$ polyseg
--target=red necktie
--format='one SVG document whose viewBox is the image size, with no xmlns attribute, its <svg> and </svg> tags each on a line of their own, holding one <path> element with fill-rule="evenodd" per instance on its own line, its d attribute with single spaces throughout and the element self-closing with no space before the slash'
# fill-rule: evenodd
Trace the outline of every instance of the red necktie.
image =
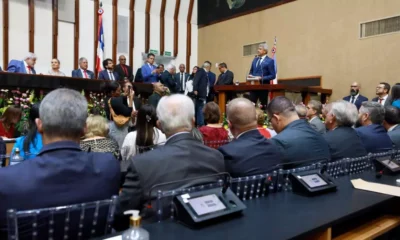
<svg viewBox="0 0 400 240">
<path fill-rule="evenodd" d="M 383 98 L 379 98 L 379 103 L 382 104 Z"/>
<path fill-rule="evenodd" d="M 27 66 L 28 70 L 28 74 L 31 74 L 31 66 Z"/>
<path fill-rule="evenodd" d="M 87 72 L 88 71 L 84 70 L 84 75 L 87 80 L 88 77 Z"/>
<path fill-rule="evenodd" d="M 125 77 L 128 77 L 128 74 L 127 69 L 125 65 L 121 65 L 125 74 Z"/>
</svg>

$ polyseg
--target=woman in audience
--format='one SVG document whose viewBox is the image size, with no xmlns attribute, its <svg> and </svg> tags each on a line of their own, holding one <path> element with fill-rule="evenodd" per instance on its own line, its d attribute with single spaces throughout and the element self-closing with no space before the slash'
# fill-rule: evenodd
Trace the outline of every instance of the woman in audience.
<svg viewBox="0 0 400 240">
<path fill-rule="evenodd" d="M 64 73 L 60 71 L 60 61 L 58 59 L 54 58 L 53 60 L 52 58 L 51 64 L 51 68 L 48 72 L 49 75 L 58 76 L 65 76 L 65 74 Z"/>
<path fill-rule="evenodd" d="M 39 111 L 40 103 L 34 103 L 29 111 L 29 119 L 28 125 L 29 123 L 29 128 L 28 133 L 24 136 L 17 138 L 11 153 L 14 153 L 17 147 L 20 151 L 20 156 L 26 160 L 26 159 L 30 159 L 35 158 L 42 148 L 43 147 L 42 138 L 41 134 L 38 132 L 37 127 L 35 121 L 35 119 L 39 118 Z"/>
<path fill-rule="evenodd" d="M 166 142 L 166 136 L 156 127 L 157 117 L 155 108 L 151 105 L 147 104 L 142 106 L 139 110 L 137 115 L 136 130 L 132 132 L 128 133 L 123 143 L 121 150 L 122 160 L 128 163 L 131 158 L 137 154 L 139 154 L 147 150 L 151 149 L 152 146 L 162 143 Z M 129 166 L 127 164 L 125 167 L 123 163 L 121 165 L 121 171 Z"/>
<path fill-rule="evenodd" d="M 217 148 L 222 145 L 227 143 L 229 139 L 228 136 L 228 131 L 219 123 L 220 117 L 220 110 L 218 105 L 214 102 L 208 102 L 203 109 L 204 119 L 207 125 L 199 128 L 200 132 L 202 133 L 205 145 L 215 148 Z"/>
<path fill-rule="evenodd" d="M 400 85 L 397 85 L 397 84 L 393 86 L 392 85 L 391 98 L 393 102 L 392 101 L 392 106 L 399 108 L 400 108 Z"/>
<path fill-rule="evenodd" d="M 188 78 L 186 83 L 185 94 L 186 95 L 194 100 L 195 96 L 193 92 L 193 83 L 194 77 L 197 72 L 199 68 L 200 67 L 195 66 L 193 69 L 192 73 Z"/>
<path fill-rule="evenodd" d="M 112 153 L 119 160 L 119 147 L 116 141 L 112 139 L 108 138 L 109 128 L 107 120 L 103 117 L 99 115 L 90 115 L 86 121 L 87 129 L 84 140 L 81 141 L 80 146 L 83 151 L 96 152 L 101 152 Z"/>
<path fill-rule="evenodd" d="M 7 108 L 3 114 L 0 119 L 0 137 L 7 138 L 14 138 L 16 133 L 15 132 L 15 125 L 20 121 L 22 114 L 22 113 L 21 109 L 16 107 L 11 106 Z"/>
<path fill-rule="evenodd" d="M 256 110 L 257 116 L 257 122 L 258 128 L 257 128 L 262 135 L 266 138 L 269 139 L 277 134 L 276 133 L 276 132 L 268 128 L 264 128 L 265 118 L 263 110 L 259 109 Z"/>
</svg>

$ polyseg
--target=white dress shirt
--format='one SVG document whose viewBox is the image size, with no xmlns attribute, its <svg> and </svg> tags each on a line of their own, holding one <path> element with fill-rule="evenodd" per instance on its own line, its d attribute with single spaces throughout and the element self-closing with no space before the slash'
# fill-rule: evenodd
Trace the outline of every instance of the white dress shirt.
<svg viewBox="0 0 400 240">
<path fill-rule="evenodd" d="M 380 99 L 382 99 L 382 102 L 380 103 L 383 107 L 388 97 L 388 95 L 385 96 L 381 98 L 381 97 L 378 97 L 377 103 L 378 102 L 379 104 Z"/>
<path fill-rule="evenodd" d="M 109 76 L 110 80 L 115 80 L 114 75 L 112 71 L 108 71 Z"/>
<path fill-rule="evenodd" d="M 395 128 L 399 125 L 397 124 L 395 125 L 394 125 L 388 129 L 388 132 L 390 132 L 394 130 L 394 128 Z"/>
<path fill-rule="evenodd" d="M 89 79 L 90 77 L 87 70 L 84 70 L 80 68 L 81 74 L 82 72 L 82 77 L 85 78 Z M 83 71 L 87 71 L 86 72 L 87 77 L 85 77 L 85 72 Z"/>
<path fill-rule="evenodd" d="M 32 68 L 29 69 L 27 63 L 24 61 L 26 60 L 23 61 L 25 69 L 27 74 L 32 74 L 33 72 L 32 73 Z"/>
<path fill-rule="evenodd" d="M 358 98 L 359 96 L 359 94 L 358 94 L 354 96 L 350 96 L 350 98 L 349 102 L 354 104 Z"/>
</svg>

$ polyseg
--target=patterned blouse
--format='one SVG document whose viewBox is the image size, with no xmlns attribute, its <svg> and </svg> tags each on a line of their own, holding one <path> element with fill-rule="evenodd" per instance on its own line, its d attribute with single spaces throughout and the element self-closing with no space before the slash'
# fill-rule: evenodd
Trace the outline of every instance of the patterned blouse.
<svg viewBox="0 0 400 240">
<path fill-rule="evenodd" d="M 108 138 L 99 138 L 95 139 L 89 140 L 84 140 L 80 142 L 80 146 L 83 151 L 89 151 L 89 148 L 91 152 L 97 152 L 112 153 L 116 158 L 116 159 L 120 160 L 120 153 L 118 144 L 115 140 Z"/>
</svg>

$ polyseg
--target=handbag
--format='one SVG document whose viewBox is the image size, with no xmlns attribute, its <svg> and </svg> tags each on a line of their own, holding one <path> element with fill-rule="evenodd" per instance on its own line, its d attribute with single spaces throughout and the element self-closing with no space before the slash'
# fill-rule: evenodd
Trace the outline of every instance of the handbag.
<svg viewBox="0 0 400 240">
<path fill-rule="evenodd" d="M 110 111 L 110 116 L 114 122 L 118 127 L 122 127 L 127 123 L 129 122 L 131 118 L 126 116 L 120 115 L 115 114 L 115 113 L 112 107 L 111 106 L 111 97 L 108 101 L 108 103 Z"/>
</svg>

